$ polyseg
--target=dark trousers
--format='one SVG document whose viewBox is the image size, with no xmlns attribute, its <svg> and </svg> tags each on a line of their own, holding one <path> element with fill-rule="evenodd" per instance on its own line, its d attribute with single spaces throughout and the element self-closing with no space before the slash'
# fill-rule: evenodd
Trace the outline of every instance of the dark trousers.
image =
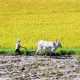
<svg viewBox="0 0 80 80">
<path fill-rule="evenodd" d="M 16 51 L 15 49 L 16 55 L 21 55 L 21 53 L 20 49 L 16 49 Z"/>
</svg>

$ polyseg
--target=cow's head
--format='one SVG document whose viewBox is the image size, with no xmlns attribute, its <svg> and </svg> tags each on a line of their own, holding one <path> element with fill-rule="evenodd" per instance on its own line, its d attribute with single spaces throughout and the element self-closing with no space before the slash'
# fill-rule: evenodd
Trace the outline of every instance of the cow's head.
<svg viewBox="0 0 80 80">
<path fill-rule="evenodd" d="M 62 47 L 62 45 L 60 41 L 61 40 L 55 40 L 55 42 L 53 42 L 53 46 L 56 48 Z"/>
</svg>

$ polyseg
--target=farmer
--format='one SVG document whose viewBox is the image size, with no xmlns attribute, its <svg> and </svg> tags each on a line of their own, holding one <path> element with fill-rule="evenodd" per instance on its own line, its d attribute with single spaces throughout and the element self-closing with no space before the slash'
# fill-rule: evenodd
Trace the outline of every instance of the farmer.
<svg viewBox="0 0 80 80">
<path fill-rule="evenodd" d="M 15 53 L 16 51 L 16 55 L 20 55 L 21 53 L 20 49 L 22 46 L 21 45 L 21 41 L 19 40 L 17 40 L 16 44 L 16 48 Z"/>
</svg>

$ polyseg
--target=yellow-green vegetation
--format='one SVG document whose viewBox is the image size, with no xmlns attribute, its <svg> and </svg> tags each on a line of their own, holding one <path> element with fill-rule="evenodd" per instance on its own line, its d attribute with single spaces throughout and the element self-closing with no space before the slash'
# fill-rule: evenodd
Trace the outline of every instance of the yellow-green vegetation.
<svg viewBox="0 0 80 80">
<path fill-rule="evenodd" d="M 80 0 L 0 0 L 0 47 L 11 47 L 11 48 L 15 47 L 15 43 L 17 38 L 20 38 L 22 42 L 22 44 L 26 47 L 35 47 L 38 40 L 42 40 L 40 39 L 47 40 L 51 40 L 60 39 L 62 42 L 64 47 L 80 47 Z"/>
</svg>

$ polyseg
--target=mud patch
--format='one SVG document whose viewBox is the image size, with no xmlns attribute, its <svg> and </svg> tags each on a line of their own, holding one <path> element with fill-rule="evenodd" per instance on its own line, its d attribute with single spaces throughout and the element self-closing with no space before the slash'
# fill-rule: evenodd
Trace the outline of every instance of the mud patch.
<svg viewBox="0 0 80 80">
<path fill-rule="evenodd" d="M 67 59 L 57 59 L 48 57 L 40 56 L 0 56 L 0 80 L 80 80 L 80 62 L 74 57 L 70 59 L 69 58 Z"/>
</svg>

